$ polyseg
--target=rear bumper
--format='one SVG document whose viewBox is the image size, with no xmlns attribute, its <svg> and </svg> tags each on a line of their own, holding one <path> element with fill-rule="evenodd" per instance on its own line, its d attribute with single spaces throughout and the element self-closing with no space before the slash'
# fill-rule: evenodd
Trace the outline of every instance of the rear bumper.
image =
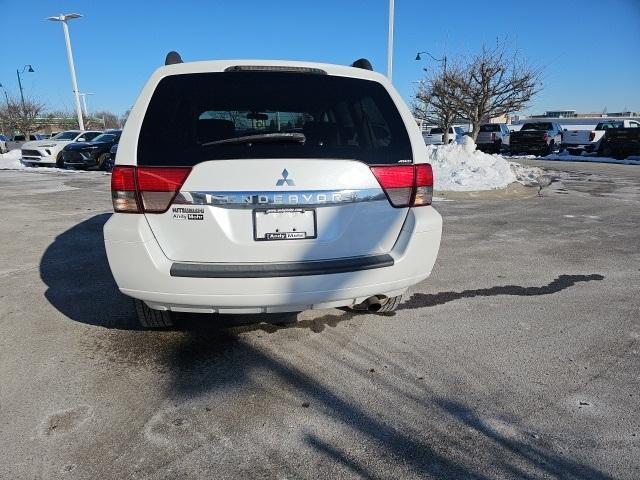
<svg viewBox="0 0 640 480">
<path fill-rule="evenodd" d="M 542 152 L 548 150 L 549 146 L 547 143 L 510 143 L 510 151 L 523 152 L 527 152 L 531 151 Z"/>
<path fill-rule="evenodd" d="M 476 144 L 478 150 L 483 151 L 499 152 L 502 147 L 507 147 L 510 145 L 506 144 L 504 146 L 500 140 L 495 140 L 497 141 L 487 142 L 480 142 Z"/>
<path fill-rule="evenodd" d="M 165 256 L 151 232 L 144 215 L 114 214 L 104 227 L 106 251 L 113 275 L 122 293 L 145 301 L 151 308 L 193 312 L 252 313 L 291 311 L 354 305 L 373 295 L 393 296 L 402 294 L 406 289 L 428 277 L 435 262 L 440 244 L 442 224 L 441 216 L 431 206 L 411 209 L 395 245 L 389 255 L 393 260 L 392 265 L 338 273 L 297 276 L 207 278 L 171 276 L 172 261 Z"/>
</svg>

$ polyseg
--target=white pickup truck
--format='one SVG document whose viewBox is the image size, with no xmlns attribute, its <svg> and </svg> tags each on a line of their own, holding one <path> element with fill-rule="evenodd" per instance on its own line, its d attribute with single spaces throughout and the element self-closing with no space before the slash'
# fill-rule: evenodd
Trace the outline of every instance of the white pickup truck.
<svg viewBox="0 0 640 480">
<path fill-rule="evenodd" d="M 640 123 L 633 120 L 611 120 L 598 123 L 594 130 L 567 130 L 563 132 L 562 141 L 562 148 L 567 150 L 571 155 L 580 155 L 583 151 L 589 153 L 598 151 L 606 130 L 613 128 L 640 128 Z"/>
</svg>

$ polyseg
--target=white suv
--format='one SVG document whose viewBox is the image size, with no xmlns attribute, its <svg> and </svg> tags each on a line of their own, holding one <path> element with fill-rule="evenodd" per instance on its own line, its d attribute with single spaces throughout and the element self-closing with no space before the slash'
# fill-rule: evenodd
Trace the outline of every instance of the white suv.
<svg viewBox="0 0 640 480">
<path fill-rule="evenodd" d="M 31 141 L 24 143 L 21 148 L 21 163 L 32 166 L 39 165 L 55 165 L 59 167 L 63 166 L 61 154 L 63 148 L 67 145 L 73 142 L 88 142 L 99 135 L 101 131 L 88 131 L 71 130 L 61 132 L 50 138 L 50 139 Z"/>
<path fill-rule="evenodd" d="M 443 219 L 431 205 L 433 178 L 425 144 L 408 107 L 384 76 L 362 68 L 299 62 L 238 60 L 172 64 L 158 69 L 149 80 L 132 109 L 121 138 L 112 178 L 112 196 L 115 213 L 105 225 L 104 234 L 108 261 L 121 292 L 136 299 L 137 314 L 143 327 L 171 326 L 173 312 L 245 313 L 288 312 L 346 306 L 380 312 L 394 311 L 407 288 L 429 277 L 439 249 Z"/>
</svg>

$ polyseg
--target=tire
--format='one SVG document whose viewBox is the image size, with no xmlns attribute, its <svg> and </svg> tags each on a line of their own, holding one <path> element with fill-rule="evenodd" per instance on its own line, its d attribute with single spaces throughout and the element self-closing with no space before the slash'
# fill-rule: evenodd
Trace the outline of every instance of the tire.
<svg viewBox="0 0 640 480">
<path fill-rule="evenodd" d="M 568 148 L 567 150 L 571 156 L 580 156 L 582 152 L 582 150 L 580 149 Z"/>
<path fill-rule="evenodd" d="M 169 311 L 163 311 L 151 309 L 142 301 L 138 299 L 134 299 L 135 307 L 139 323 L 144 328 L 150 329 L 161 328 L 165 328 L 173 326 L 173 314 Z"/>
<path fill-rule="evenodd" d="M 611 157 L 613 152 L 611 148 L 607 143 L 603 142 L 599 146 L 597 154 L 600 157 Z"/>
<path fill-rule="evenodd" d="M 102 153 L 98 158 L 97 163 L 95 169 L 98 170 L 103 170 L 106 162 L 107 162 L 109 155 L 109 153 Z"/>
<path fill-rule="evenodd" d="M 103 170 L 109 172 L 111 172 L 113 170 L 114 164 L 114 160 L 111 155 L 112 154 L 108 154 L 107 153 L 108 157 L 103 164 Z"/>
<path fill-rule="evenodd" d="M 554 140 L 551 140 L 548 146 L 547 151 L 544 156 L 553 154 L 555 149 L 555 144 Z"/>
<path fill-rule="evenodd" d="M 493 151 L 497 154 L 500 154 L 502 150 L 502 142 L 503 141 L 499 140 L 495 143 L 494 149 L 496 149 Z"/>
<path fill-rule="evenodd" d="M 391 297 L 387 299 L 387 300 L 376 313 L 388 313 L 393 312 L 397 309 L 400 304 L 402 300 L 402 295 L 399 296 Z"/>
<path fill-rule="evenodd" d="M 62 156 L 62 152 L 59 152 L 56 158 L 56 167 L 59 168 L 63 169 L 64 167 L 64 162 Z"/>
</svg>

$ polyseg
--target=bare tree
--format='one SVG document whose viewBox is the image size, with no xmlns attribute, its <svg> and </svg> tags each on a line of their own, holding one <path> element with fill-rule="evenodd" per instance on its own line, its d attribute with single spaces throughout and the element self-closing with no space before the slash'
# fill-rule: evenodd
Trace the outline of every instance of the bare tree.
<svg viewBox="0 0 640 480">
<path fill-rule="evenodd" d="M 120 120 L 117 115 L 109 111 L 99 111 L 91 114 L 88 119 L 91 128 L 96 128 L 98 127 L 106 129 L 116 129 L 120 127 Z"/>
<path fill-rule="evenodd" d="M 120 127 L 123 128 L 130 114 L 131 110 L 131 108 L 128 108 L 120 118 Z"/>
<path fill-rule="evenodd" d="M 5 105 L 0 110 L 0 116 L 3 122 L 8 124 L 11 128 L 20 132 L 28 139 L 30 135 L 34 133 L 40 128 L 43 123 L 43 116 L 45 109 L 45 104 L 36 100 L 27 98 L 22 101 L 15 98 L 9 98 Z"/>
<path fill-rule="evenodd" d="M 528 103 L 540 90 L 542 85 L 540 69 L 531 67 L 516 51 L 511 51 L 505 42 L 498 42 L 494 48 L 483 46 L 481 52 L 471 58 L 462 69 L 461 74 L 450 78 L 454 83 L 454 87 L 457 109 L 461 115 L 467 118 L 472 125 L 472 137 L 474 141 L 477 137 L 481 123 L 486 122 L 493 118 L 513 113 L 526 107 Z"/>
<path fill-rule="evenodd" d="M 458 82 L 453 80 L 461 73 L 457 67 L 452 67 L 422 80 L 414 98 L 413 111 L 415 118 L 436 126 L 442 129 L 443 133 L 443 143 L 448 145 L 449 139 L 449 130 L 453 125 L 456 119 L 459 115 L 459 108 L 456 96 L 456 90 Z"/>
<path fill-rule="evenodd" d="M 78 129 L 79 127 L 77 117 L 75 113 L 71 111 L 55 111 L 51 112 L 47 115 L 47 119 L 50 124 L 63 129 Z"/>
</svg>

